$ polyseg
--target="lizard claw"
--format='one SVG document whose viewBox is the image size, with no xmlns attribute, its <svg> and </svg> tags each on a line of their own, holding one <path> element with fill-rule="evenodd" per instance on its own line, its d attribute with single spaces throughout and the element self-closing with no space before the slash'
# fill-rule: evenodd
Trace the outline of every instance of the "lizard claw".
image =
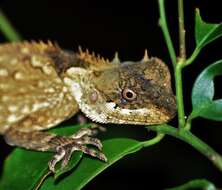
<svg viewBox="0 0 222 190">
<path fill-rule="evenodd" d="M 55 136 L 52 140 L 57 146 L 56 145 L 55 152 L 56 152 L 52 159 L 48 162 L 49 170 L 55 173 L 55 167 L 58 162 L 61 161 L 61 168 L 64 169 L 67 165 L 74 151 L 81 151 L 84 153 L 97 158 L 101 160 L 106 162 L 107 160 L 106 156 L 101 152 L 102 148 L 102 144 L 99 139 L 90 137 L 89 135 L 91 135 L 91 130 L 87 128 L 82 128 L 75 134 L 70 137 L 59 136 Z M 92 148 L 87 147 L 86 145 L 92 145 L 99 149 L 101 151 L 98 151 Z"/>
</svg>

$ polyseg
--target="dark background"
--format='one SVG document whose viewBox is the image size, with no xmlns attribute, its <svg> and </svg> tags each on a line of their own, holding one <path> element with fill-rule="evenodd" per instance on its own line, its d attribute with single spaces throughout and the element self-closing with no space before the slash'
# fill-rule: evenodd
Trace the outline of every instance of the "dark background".
<svg viewBox="0 0 222 190">
<path fill-rule="evenodd" d="M 66 49 L 77 50 L 78 45 L 101 54 L 103 56 L 111 59 L 115 51 L 119 52 L 121 60 L 141 60 L 146 47 L 150 55 L 159 57 L 167 63 L 172 71 L 172 68 L 166 46 L 160 29 L 158 26 L 158 10 L 157 1 L 153 0 L 124 1 L 108 0 L 104 1 L 94 0 L 75 0 L 71 1 L 65 0 L 56 1 L 50 0 L 39 1 L 9 0 L 0 0 L 0 7 L 5 13 L 24 38 L 28 40 L 48 40 L 57 41 L 61 47 Z M 83 189 L 162 189 L 166 187 L 176 186 L 189 180 L 199 178 L 206 178 L 212 181 L 221 188 L 222 186 L 222 174 L 203 156 L 187 144 L 171 137 L 166 137 L 158 144 L 152 147 L 141 150 L 122 159 L 99 175 Z M 198 7 L 204 20 L 208 22 L 221 22 L 222 20 L 220 1 L 196 0 L 185 1 L 185 15 L 187 42 L 187 54 L 190 55 L 195 46 L 194 39 L 194 10 Z M 208 65 L 221 58 L 222 40 L 219 40 L 205 47 L 193 65 L 186 68 L 184 72 L 184 94 L 186 113 L 191 112 L 190 96 L 193 82 L 202 69 Z M 193 123 L 193 132 L 222 154 L 221 144 L 222 146 L 222 123 L 200 119 L 196 119 Z M 107 138 L 110 136 L 132 136 L 138 139 L 143 139 L 146 134 L 145 130 L 138 126 L 121 128 L 114 126 L 108 127 Z M 177 42 L 178 37 L 177 28 L 177 0 L 167 0 L 166 7 L 171 34 L 174 42 Z M 4 157 L 11 151 L 11 147 L 5 144 L 2 138 L 0 141 L 1 152 L 0 161 L 2 166 Z M 221 76 L 215 79 L 216 85 L 216 96 L 221 98 Z M 0 36 L 0 42 L 6 41 L 2 34 Z M 176 118 L 171 122 L 176 126 Z M 174 43 L 175 46 L 178 50 L 178 44 Z"/>
</svg>

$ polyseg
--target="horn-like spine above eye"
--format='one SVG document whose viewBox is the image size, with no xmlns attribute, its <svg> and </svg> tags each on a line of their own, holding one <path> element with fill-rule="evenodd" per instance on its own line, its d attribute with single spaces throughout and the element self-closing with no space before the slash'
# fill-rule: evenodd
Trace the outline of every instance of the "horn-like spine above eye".
<svg viewBox="0 0 222 190">
<path fill-rule="evenodd" d="M 145 49 L 144 56 L 142 60 L 142 62 L 147 62 L 149 59 L 148 53 L 147 49 Z"/>
<path fill-rule="evenodd" d="M 120 58 L 119 60 L 118 52 L 115 52 L 114 59 L 113 57 L 112 63 L 115 64 L 120 64 Z"/>
</svg>

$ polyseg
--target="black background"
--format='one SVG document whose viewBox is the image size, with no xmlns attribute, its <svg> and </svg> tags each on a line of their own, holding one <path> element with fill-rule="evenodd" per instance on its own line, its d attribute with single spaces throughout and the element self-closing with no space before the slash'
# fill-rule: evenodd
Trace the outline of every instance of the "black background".
<svg viewBox="0 0 222 190">
<path fill-rule="evenodd" d="M 121 60 L 141 60 L 146 47 L 150 55 L 159 57 L 167 63 L 172 71 L 172 68 L 166 46 L 160 29 L 158 25 L 158 7 L 157 1 L 153 0 L 124 1 L 108 0 L 104 1 L 94 0 L 75 0 L 71 1 L 65 0 L 56 1 L 50 0 L 39 1 L 9 0 L 0 0 L 0 7 L 5 13 L 24 38 L 28 40 L 49 40 L 56 41 L 65 49 L 77 50 L 78 45 L 101 54 L 103 56 L 111 59 L 115 51 L 119 52 Z M 128 156 L 122 159 L 99 175 L 83 189 L 162 189 L 166 187 L 176 186 L 189 180 L 199 178 L 206 178 L 214 182 L 222 188 L 222 174 L 203 156 L 191 147 L 184 143 L 171 137 L 167 137 L 158 144 L 152 147 L 144 149 L 134 154 Z M 202 1 L 193 0 L 185 1 L 185 14 L 187 45 L 187 54 L 190 55 L 195 46 L 194 39 L 194 12 L 195 8 L 199 8 L 203 19 L 208 22 L 222 22 L 222 17 L 220 0 L 200 0 Z M 204 68 L 209 64 L 221 58 L 222 40 L 219 40 L 205 47 L 196 61 L 183 72 L 184 76 L 184 96 L 186 113 L 191 112 L 190 96 L 193 83 L 198 74 Z M 200 119 L 196 119 L 193 123 L 193 132 L 213 147 L 220 153 L 222 153 L 221 144 L 222 146 L 222 123 Z M 177 14 L 177 0 L 166 0 L 166 7 L 170 30 L 176 49 L 178 49 Z M 135 126 L 122 128 L 114 126 L 110 126 L 107 133 L 116 136 L 132 136 L 141 139 L 145 136 L 146 131 L 140 127 Z M 2 166 L 4 157 L 12 150 L 1 138 L 1 150 L 0 163 Z M 221 86 L 221 76 L 215 79 L 216 85 L 216 97 L 222 97 Z M 0 35 L 0 41 L 5 42 L 3 35 Z M 171 122 L 176 126 L 176 118 Z"/>
</svg>

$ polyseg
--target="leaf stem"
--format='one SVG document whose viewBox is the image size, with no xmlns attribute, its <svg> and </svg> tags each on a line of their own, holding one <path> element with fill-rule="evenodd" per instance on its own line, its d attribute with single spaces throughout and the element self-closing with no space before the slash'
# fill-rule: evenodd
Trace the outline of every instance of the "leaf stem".
<svg viewBox="0 0 222 190">
<path fill-rule="evenodd" d="M 160 0 L 158 1 L 159 3 L 159 11 L 160 15 L 159 24 L 162 30 L 166 43 L 170 56 L 172 62 L 174 67 L 175 67 L 177 62 L 176 55 L 173 45 L 169 32 L 166 19 L 164 4 L 164 0 Z"/>
<path fill-rule="evenodd" d="M 190 131 L 184 129 L 178 130 L 178 129 L 166 124 L 165 125 L 151 126 L 147 126 L 148 129 L 161 133 L 167 134 L 177 138 L 189 144 L 201 153 L 206 157 L 222 172 L 222 158 L 220 154 L 219 154 L 208 145 L 190 132 Z"/>
<path fill-rule="evenodd" d="M 187 66 L 191 64 L 196 58 L 199 54 L 200 50 L 201 49 L 196 48 L 193 52 L 191 56 L 187 59 L 185 65 L 183 66 Z"/>
<path fill-rule="evenodd" d="M 154 136 L 154 138 L 147 141 L 145 141 L 143 142 L 143 146 L 146 147 L 153 145 L 159 142 L 164 138 L 165 134 L 159 133 L 158 132 L 155 138 Z"/>
<path fill-rule="evenodd" d="M 9 41 L 12 42 L 17 41 L 21 41 L 22 39 L 22 38 L 16 30 L 12 25 L 4 14 L 2 10 L 0 8 L 0 30 Z"/>
</svg>

